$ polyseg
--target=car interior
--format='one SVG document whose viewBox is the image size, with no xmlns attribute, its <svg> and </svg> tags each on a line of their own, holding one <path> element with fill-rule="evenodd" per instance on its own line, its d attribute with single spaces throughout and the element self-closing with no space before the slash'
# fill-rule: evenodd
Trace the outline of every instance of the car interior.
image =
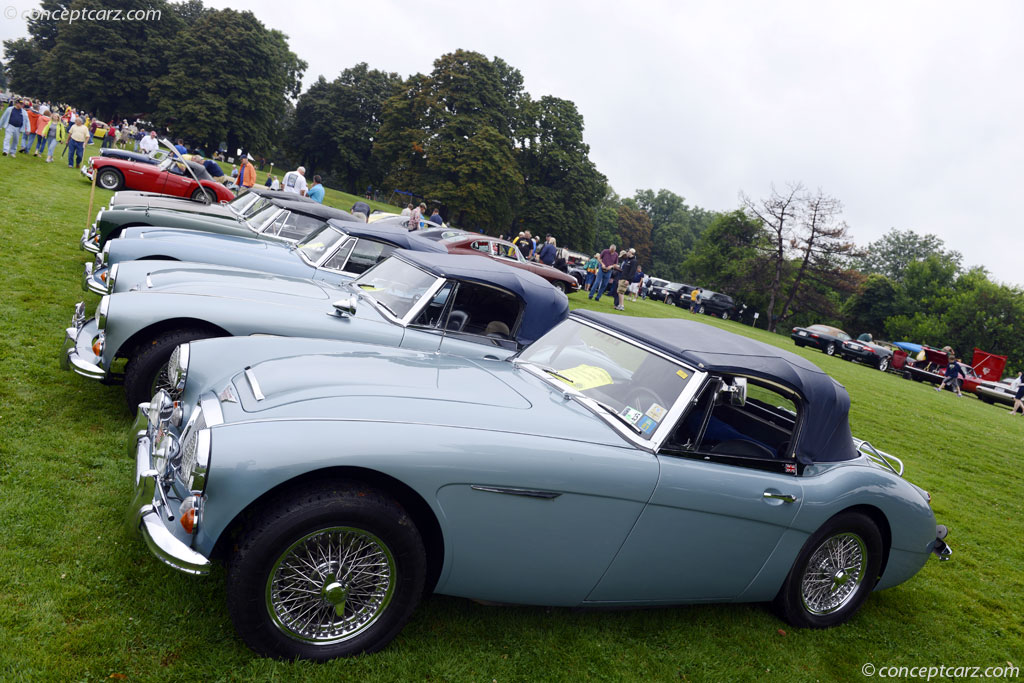
<svg viewBox="0 0 1024 683">
<path fill-rule="evenodd" d="M 522 307 L 519 298 L 509 292 L 496 287 L 474 282 L 453 282 L 449 281 L 438 292 L 414 321 L 414 325 L 437 328 L 444 328 L 446 332 L 488 337 L 501 340 L 513 340 L 521 315 Z"/>
<path fill-rule="evenodd" d="M 324 225 L 324 220 L 302 214 L 286 211 L 276 219 L 264 230 L 264 234 L 273 235 L 288 240 L 297 241 Z"/>
<path fill-rule="evenodd" d="M 798 406 L 793 396 L 753 379 L 746 379 L 745 399 L 738 399 L 737 378 L 717 377 L 706 383 L 684 419 L 678 425 L 666 444 L 665 449 L 670 453 L 736 463 L 736 459 L 771 460 L 792 460 L 792 441 L 798 420 Z"/>
</svg>

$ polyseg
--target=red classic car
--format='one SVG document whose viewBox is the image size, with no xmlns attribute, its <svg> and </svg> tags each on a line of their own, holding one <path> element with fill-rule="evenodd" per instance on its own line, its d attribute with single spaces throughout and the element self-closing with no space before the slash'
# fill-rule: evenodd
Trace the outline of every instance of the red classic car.
<svg viewBox="0 0 1024 683">
<path fill-rule="evenodd" d="M 224 185 L 213 180 L 202 165 L 195 162 L 178 160 L 168 157 L 157 165 L 103 156 L 93 156 L 82 168 L 82 173 L 91 181 L 95 172 L 96 184 L 105 189 L 115 191 L 127 189 L 202 200 L 204 192 L 210 202 L 230 201 L 235 195 Z"/>
<path fill-rule="evenodd" d="M 530 271 L 540 276 L 567 294 L 579 289 L 579 283 L 574 277 L 553 267 L 537 262 L 527 261 L 513 244 L 507 241 L 484 235 L 470 233 L 449 236 L 440 240 L 446 247 L 450 253 L 461 254 L 473 254 L 491 257 L 510 266 Z"/>
</svg>

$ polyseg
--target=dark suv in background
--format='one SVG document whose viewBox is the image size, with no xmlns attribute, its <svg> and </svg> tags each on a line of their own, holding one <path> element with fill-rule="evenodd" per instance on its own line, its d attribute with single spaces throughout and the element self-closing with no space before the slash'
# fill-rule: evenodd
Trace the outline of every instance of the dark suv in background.
<svg viewBox="0 0 1024 683">
<path fill-rule="evenodd" d="M 727 320 L 732 316 L 736 308 L 734 300 L 728 295 L 721 293 L 708 290 L 703 290 L 699 298 L 698 313 L 712 315 Z"/>
</svg>

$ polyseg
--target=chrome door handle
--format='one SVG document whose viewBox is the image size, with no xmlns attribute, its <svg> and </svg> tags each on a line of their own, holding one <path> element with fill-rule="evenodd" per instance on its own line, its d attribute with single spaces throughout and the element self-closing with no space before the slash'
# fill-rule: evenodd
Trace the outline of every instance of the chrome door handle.
<svg viewBox="0 0 1024 683">
<path fill-rule="evenodd" d="M 798 498 L 796 496 L 789 494 L 773 493 L 769 491 L 765 491 L 763 494 L 763 498 L 768 499 L 777 499 L 787 503 L 792 503 L 797 502 Z"/>
</svg>

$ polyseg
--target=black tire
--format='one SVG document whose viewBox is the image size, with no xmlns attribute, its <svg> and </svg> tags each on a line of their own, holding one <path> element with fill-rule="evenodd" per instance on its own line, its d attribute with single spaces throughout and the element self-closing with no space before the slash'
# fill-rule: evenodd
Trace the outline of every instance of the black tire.
<svg viewBox="0 0 1024 683">
<path fill-rule="evenodd" d="M 567 284 L 562 281 L 552 281 L 553 286 L 564 294 L 568 295 L 569 290 Z"/>
<path fill-rule="evenodd" d="M 909 371 L 905 371 L 902 373 L 902 377 L 907 380 L 911 380 L 913 379 L 913 375 Z"/>
<path fill-rule="evenodd" d="M 664 300 L 665 303 L 669 305 L 675 305 L 675 302 L 672 296 L 666 296 Z"/>
<path fill-rule="evenodd" d="M 211 190 L 204 187 L 197 188 L 192 194 L 190 198 L 194 201 L 203 201 L 208 204 L 217 204 L 217 199 L 215 193 Z"/>
<path fill-rule="evenodd" d="M 426 556 L 421 536 L 405 510 L 389 496 L 351 481 L 318 485 L 281 498 L 260 508 L 265 511 L 241 536 L 226 576 L 227 607 L 238 632 L 247 645 L 260 654 L 287 659 L 301 658 L 319 661 L 377 651 L 385 647 L 407 623 L 423 592 L 426 572 Z M 338 561 L 324 561 L 321 554 L 314 563 L 302 563 L 316 548 L 345 549 L 345 543 L 369 544 L 368 552 L 357 555 L 360 562 L 373 561 L 388 578 L 386 587 L 378 583 L 357 586 L 365 591 L 362 604 L 348 595 L 354 584 L 345 584 Z M 288 603 L 297 611 L 310 607 L 323 609 L 315 614 L 321 627 L 333 628 L 333 634 L 301 635 L 301 625 L 290 619 Z M 298 591 L 286 595 L 282 583 L 312 588 L 321 594 L 295 607 Z M 354 615 L 345 611 L 351 600 L 372 613 L 370 617 L 357 617 L 364 623 L 346 624 Z M 332 589 L 344 606 L 340 622 L 336 620 L 338 603 L 330 596 Z M 341 633 L 348 624 L 353 632 Z M 280 599 L 284 594 L 289 600 L 284 604 Z"/>
<path fill-rule="evenodd" d="M 183 343 L 216 336 L 205 330 L 190 328 L 172 330 L 161 333 L 151 340 L 145 341 L 135 348 L 125 367 L 124 386 L 126 399 L 130 411 L 134 411 L 139 403 L 149 401 L 159 388 L 166 388 L 166 376 L 162 383 L 159 376 L 166 371 L 167 363 L 174 348 Z"/>
<path fill-rule="evenodd" d="M 890 362 L 890 358 L 886 356 L 881 357 L 876 366 L 879 371 L 884 372 L 888 370 Z"/>
<path fill-rule="evenodd" d="M 96 184 L 102 188 L 107 190 L 116 191 L 123 189 L 124 185 L 124 178 L 121 172 L 115 168 L 103 168 L 98 173 L 96 180 Z"/>
<path fill-rule="evenodd" d="M 727 311 L 722 311 L 720 318 L 724 320 L 728 320 L 730 316 L 729 312 Z"/>
<path fill-rule="evenodd" d="M 836 347 L 835 343 L 829 342 L 824 349 L 824 353 L 829 356 L 834 356 L 836 352 Z"/>
<path fill-rule="evenodd" d="M 800 347 L 801 348 L 805 346 L 806 345 L 798 341 L 794 340 L 794 343 L 796 347 Z"/>
<path fill-rule="evenodd" d="M 790 572 L 773 602 L 774 607 L 779 616 L 793 626 L 809 628 L 827 628 L 841 624 L 850 619 L 871 593 L 878 580 L 883 550 L 880 531 L 872 520 L 861 513 L 847 512 L 832 517 L 808 539 L 798 555 Z M 847 561 L 841 562 L 842 568 L 833 566 L 845 555 Z M 853 566 L 855 571 L 847 572 Z"/>
</svg>

